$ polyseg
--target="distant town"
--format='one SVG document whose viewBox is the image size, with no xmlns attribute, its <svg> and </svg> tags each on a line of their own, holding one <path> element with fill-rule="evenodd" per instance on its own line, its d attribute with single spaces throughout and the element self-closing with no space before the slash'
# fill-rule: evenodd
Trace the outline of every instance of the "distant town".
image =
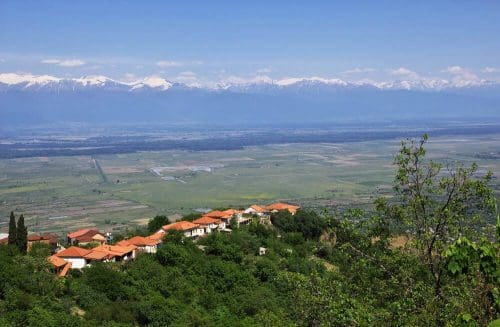
<svg viewBox="0 0 500 327">
<path fill-rule="evenodd" d="M 65 277 L 71 269 L 81 269 L 89 266 L 97 262 L 124 262 L 135 259 L 139 253 L 156 253 L 159 246 L 163 243 L 165 235 L 172 231 L 179 231 L 186 237 L 195 240 L 215 232 L 231 233 L 230 224 L 238 226 L 248 224 L 253 221 L 267 225 L 271 224 L 271 214 L 281 211 L 287 211 L 293 216 L 301 206 L 278 202 L 267 205 L 252 205 L 244 210 L 231 209 L 210 211 L 193 221 L 181 220 L 164 225 L 154 233 L 148 236 L 135 236 L 114 242 L 111 233 L 102 232 L 96 229 L 83 229 L 67 233 L 65 242 L 60 242 L 59 236 L 54 234 L 28 235 L 27 248 L 28 252 L 37 242 L 51 246 L 52 254 L 48 259 L 52 266 L 54 272 L 60 277 Z M 1 234 L 0 243 L 5 245 L 8 241 L 8 234 Z M 260 253 L 265 255 L 265 249 L 261 249 Z"/>
</svg>

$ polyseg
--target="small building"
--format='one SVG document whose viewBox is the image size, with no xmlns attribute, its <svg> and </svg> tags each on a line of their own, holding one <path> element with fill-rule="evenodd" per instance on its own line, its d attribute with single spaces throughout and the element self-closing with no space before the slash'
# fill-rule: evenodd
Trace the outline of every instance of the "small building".
<svg viewBox="0 0 500 327">
<path fill-rule="evenodd" d="M 196 238 L 200 236 L 204 235 L 204 229 L 198 225 L 191 222 L 185 221 L 179 221 L 166 225 L 162 226 L 162 228 L 156 233 L 163 233 L 163 234 L 171 230 L 173 230 L 182 231 L 186 237 L 192 238 Z"/>
<path fill-rule="evenodd" d="M 244 211 L 244 214 L 254 214 L 260 217 L 261 216 L 268 214 L 269 214 L 269 210 L 265 207 L 254 204 L 255 205 L 252 205 Z"/>
<path fill-rule="evenodd" d="M 32 234 L 28 236 L 28 244 L 27 248 L 29 252 L 30 251 L 33 245 L 37 243 L 45 244 L 50 246 L 53 253 L 58 246 L 59 246 L 58 237 L 57 235 L 49 234 L 42 234 L 40 235 Z"/>
<path fill-rule="evenodd" d="M 134 259 L 136 256 L 136 252 L 137 246 L 133 245 L 127 245 L 123 246 L 115 245 L 100 245 L 100 246 L 93 248 L 89 254 L 85 257 L 89 260 L 98 261 L 108 261 L 115 262 L 128 261 Z"/>
<path fill-rule="evenodd" d="M 65 277 L 72 266 L 72 263 L 65 260 L 55 255 L 53 255 L 48 258 L 48 260 L 51 264 L 53 267 L 53 271 L 60 277 Z"/>
<path fill-rule="evenodd" d="M 150 237 L 134 236 L 132 238 L 120 241 L 115 245 L 122 246 L 127 246 L 131 245 L 136 246 L 138 251 L 140 252 L 149 253 L 156 253 L 158 247 L 160 243 L 161 245 L 161 238 L 159 239 L 155 237 Z"/>
<path fill-rule="evenodd" d="M 279 211 L 286 210 L 290 212 L 293 216 L 297 211 L 299 208 L 300 210 L 300 206 L 294 205 L 278 202 L 279 203 L 274 203 L 270 205 L 266 206 L 267 210 L 272 213 L 278 212 Z"/>
<path fill-rule="evenodd" d="M 204 229 L 204 233 L 207 234 L 211 233 L 215 231 L 221 230 L 226 228 L 226 223 L 220 219 L 218 219 L 206 216 L 204 216 L 200 218 L 193 221 L 193 223 L 198 225 L 202 228 Z"/>
<path fill-rule="evenodd" d="M 80 269 L 84 268 L 87 264 L 87 260 L 85 256 L 89 254 L 91 250 L 86 249 L 75 246 L 72 246 L 59 252 L 54 255 L 66 261 L 71 263 L 71 269 Z"/>
<path fill-rule="evenodd" d="M 92 243 L 105 244 L 107 239 L 104 234 L 95 229 L 83 229 L 67 234 L 67 243 L 70 245 L 84 245 Z"/>
<path fill-rule="evenodd" d="M 228 226 L 233 218 L 237 218 L 238 219 L 242 217 L 242 211 L 237 210 L 233 209 L 222 210 L 224 211 L 217 210 L 209 212 L 204 215 L 205 216 L 212 218 L 220 219 L 222 221 Z"/>
</svg>

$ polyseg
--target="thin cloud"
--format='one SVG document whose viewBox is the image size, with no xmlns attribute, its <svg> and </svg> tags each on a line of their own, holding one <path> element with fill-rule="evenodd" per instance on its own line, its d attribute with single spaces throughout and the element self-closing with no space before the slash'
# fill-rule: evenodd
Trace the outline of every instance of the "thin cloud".
<svg viewBox="0 0 500 327">
<path fill-rule="evenodd" d="M 256 73 L 260 74 L 264 74 L 272 72 L 272 69 L 268 67 L 264 67 L 266 68 L 261 68 L 256 71 Z"/>
<path fill-rule="evenodd" d="M 455 75 L 462 74 L 467 71 L 462 67 L 460 66 L 449 66 L 442 70 L 442 72 L 449 73 Z"/>
<path fill-rule="evenodd" d="M 173 61 L 168 61 L 164 60 L 162 61 L 158 61 L 156 64 L 157 66 L 161 68 L 174 67 L 179 67 L 183 65 L 181 62 Z"/>
<path fill-rule="evenodd" d="M 198 79 L 197 74 L 191 71 L 185 71 L 180 73 L 179 74 L 179 75 L 174 78 L 174 81 L 184 83 L 191 86 L 198 86 Z"/>
<path fill-rule="evenodd" d="M 470 70 L 460 66 L 447 66 L 442 72 L 452 75 L 452 81 L 455 85 L 459 86 L 463 86 L 478 85 L 485 81 L 481 80 L 475 73 Z"/>
<path fill-rule="evenodd" d="M 45 59 L 41 61 L 41 63 L 48 64 L 53 64 L 58 65 L 64 67 L 75 67 L 85 65 L 86 63 L 85 61 L 78 59 L 61 60 L 57 59 Z"/>
<path fill-rule="evenodd" d="M 486 67 L 481 70 L 482 73 L 492 74 L 490 73 L 498 73 L 500 72 L 500 68 L 490 67 Z"/>
<path fill-rule="evenodd" d="M 377 71 L 373 68 L 365 67 L 356 67 L 356 68 L 342 72 L 342 74 L 352 74 L 367 73 Z"/>
<path fill-rule="evenodd" d="M 420 77 L 421 76 L 417 73 L 409 69 L 404 67 L 400 67 L 400 68 L 393 70 L 390 71 L 391 76 L 392 75 L 399 76 L 404 76 L 413 79 L 419 79 Z"/>
</svg>

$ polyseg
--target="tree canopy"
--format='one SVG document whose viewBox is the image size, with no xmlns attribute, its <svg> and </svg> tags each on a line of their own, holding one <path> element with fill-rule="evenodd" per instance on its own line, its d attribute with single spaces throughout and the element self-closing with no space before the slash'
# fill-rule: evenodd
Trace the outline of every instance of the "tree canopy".
<svg viewBox="0 0 500 327">
<path fill-rule="evenodd" d="M 168 232 L 156 254 L 139 254 L 136 260 L 125 263 L 103 263 L 71 272 L 67 278 L 59 279 L 52 272 L 43 249 L 36 249 L 23 256 L 16 247 L 0 245 L 0 326 L 484 326 L 499 318 L 500 309 L 499 242 L 491 228 L 496 217 L 497 234 L 500 229 L 500 219 L 495 211 L 493 194 L 488 185 L 491 174 L 479 175 L 476 167 L 440 165 L 425 159 L 424 140 L 404 142 L 396 160 L 395 197 L 377 200 L 373 212 L 355 208 L 330 214 L 299 209 L 294 216 L 283 210 L 272 215 L 272 227 L 257 222 L 234 228 L 231 233 L 213 233 L 194 242 L 179 232 Z M 153 218 L 148 227 L 154 232 L 166 221 L 164 215 Z M 265 256 L 258 253 L 261 246 L 267 249 Z"/>
</svg>

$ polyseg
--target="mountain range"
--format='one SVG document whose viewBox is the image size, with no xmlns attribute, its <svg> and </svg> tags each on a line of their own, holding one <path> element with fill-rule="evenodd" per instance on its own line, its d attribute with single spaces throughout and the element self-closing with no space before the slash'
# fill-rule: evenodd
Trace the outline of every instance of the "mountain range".
<svg viewBox="0 0 500 327">
<path fill-rule="evenodd" d="M 130 82 L 119 81 L 103 76 L 90 76 L 78 78 L 63 78 L 47 75 L 0 73 L 0 128 L 11 126 L 74 122 L 92 124 L 129 124 L 146 123 L 252 125 L 280 123 L 316 123 L 333 122 L 421 120 L 425 121 L 448 120 L 465 120 L 500 121 L 500 84 L 487 81 L 456 82 L 437 79 L 401 80 L 389 82 L 351 82 L 339 79 L 311 78 L 292 78 L 277 80 L 266 79 L 250 83 L 221 83 L 208 87 L 172 82 L 157 76 L 153 76 Z"/>
</svg>

